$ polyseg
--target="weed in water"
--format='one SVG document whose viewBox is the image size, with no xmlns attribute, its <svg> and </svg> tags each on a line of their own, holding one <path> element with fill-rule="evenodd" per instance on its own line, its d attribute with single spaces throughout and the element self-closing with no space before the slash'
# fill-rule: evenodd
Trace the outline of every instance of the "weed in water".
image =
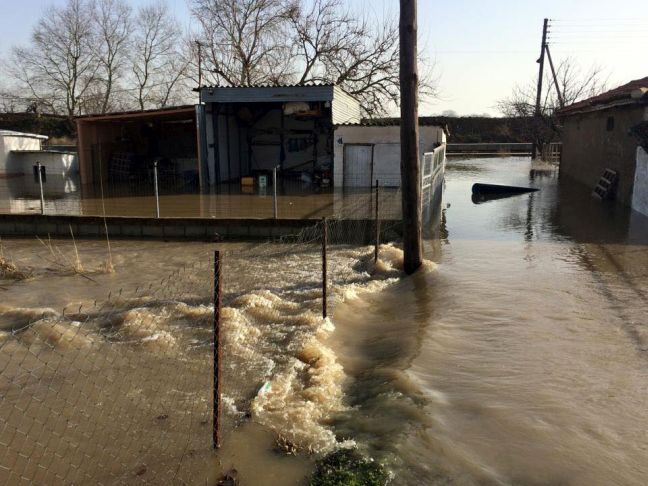
<svg viewBox="0 0 648 486">
<path fill-rule="evenodd" d="M 357 451 L 353 449 L 341 449 L 325 457 L 317 462 L 316 469 L 310 481 L 310 486 L 383 486 L 387 484 L 389 480 L 389 475 L 383 466 L 363 456 Z"/>
</svg>

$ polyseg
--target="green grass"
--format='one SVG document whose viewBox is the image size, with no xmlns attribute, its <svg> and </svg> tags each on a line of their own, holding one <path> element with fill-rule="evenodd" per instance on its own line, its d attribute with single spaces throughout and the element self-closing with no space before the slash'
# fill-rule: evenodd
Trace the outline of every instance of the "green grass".
<svg viewBox="0 0 648 486">
<path fill-rule="evenodd" d="M 390 478 L 383 466 L 366 458 L 355 450 L 351 449 L 343 449 L 335 452 L 318 461 L 316 468 L 310 482 L 310 486 L 385 486 Z"/>
</svg>

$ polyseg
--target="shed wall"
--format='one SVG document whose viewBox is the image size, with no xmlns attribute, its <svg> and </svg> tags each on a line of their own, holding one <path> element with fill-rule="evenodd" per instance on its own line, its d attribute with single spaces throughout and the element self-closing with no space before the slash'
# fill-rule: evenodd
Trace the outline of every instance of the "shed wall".
<svg viewBox="0 0 648 486">
<path fill-rule="evenodd" d="M 42 138 L 24 136 L 0 135 L 0 173 L 13 174 L 19 174 L 23 172 L 22 164 L 15 157 L 12 151 L 37 150 L 41 150 Z"/>
<path fill-rule="evenodd" d="M 632 209 L 648 216 L 648 153 L 640 146 L 638 146 L 636 154 L 636 165 L 634 183 L 634 188 L 632 198 Z"/>
<path fill-rule="evenodd" d="M 593 189 L 607 167 L 618 172 L 619 180 L 616 199 L 626 205 L 631 205 L 635 173 L 637 141 L 629 132 L 630 128 L 642 121 L 646 115 L 646 107 L 633 105 L 609 108 L 598 111 L 574 115 L 565 118 L 562 137 L 563 143 L 560 171 Z M 613 128 L 609 131 L 609 117 L 613 119 Z"/>
<path fill-rule="evenodd" d="M 373 175 L 374 180 L 378 179 L 381 185 L 392 186 L 400 186 L 400 126 L 340 126 L 335 130 L 334 139 L 334 186 L 343 188 L 344 182 L 344 145 L 349 144 L 369 144 L 374 146 Z M 445 143 L 446 139 L 445 133 L 440 126 L 420 126 L 420 155 L 422 159 L 424 152 L 430 152 L 441 143 Z"/>
</svg>

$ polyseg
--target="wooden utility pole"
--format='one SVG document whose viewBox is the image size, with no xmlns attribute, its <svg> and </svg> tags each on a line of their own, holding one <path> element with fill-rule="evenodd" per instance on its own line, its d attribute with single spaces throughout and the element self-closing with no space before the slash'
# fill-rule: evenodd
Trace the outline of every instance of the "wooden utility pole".
<svg viewBox="0 0 648 486">
<path fill-rule="evenodd" d="M 401 115 L 400 131 L 401 139 L 401 172 L 404 269 L 407 274 L 411 274 L 422 265 L 422 228 L 421 183 L 419 153 L 418 98 L 417 41 L 417 0 L 400 0 L 399 40 L 400 52 L 400 73 Z"/>
<path fill-rule="evenodd" d="M 539 128 L 541 116 L 541 104 L 542 90 L 544 67 L 544 60 L 546 47 L 546 43 L 548 24 L 548 20 L 546 17 L 544 20 L 540 56 L 537 61 L 539 64 L 539 71 L 537 87 L 535 111 L 534 115 L 536 128 Z M 533 141 L 532 154 L 533 159 L 537 158 L 538 150 L 537 139 Z"/>
</svg>

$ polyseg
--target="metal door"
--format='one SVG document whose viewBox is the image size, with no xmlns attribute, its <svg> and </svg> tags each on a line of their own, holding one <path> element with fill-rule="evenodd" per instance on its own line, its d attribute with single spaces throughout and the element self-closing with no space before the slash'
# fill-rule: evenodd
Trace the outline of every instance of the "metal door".
<svg viewBox="0 0 648 486">
<path fill-rule="evenodd" d="M 343 187 L 371 187 L 372 183 L 372 158 L 373 150 L 371 145 L 364 145 L 348 144 L 344 147 Z"/>
</svg>

